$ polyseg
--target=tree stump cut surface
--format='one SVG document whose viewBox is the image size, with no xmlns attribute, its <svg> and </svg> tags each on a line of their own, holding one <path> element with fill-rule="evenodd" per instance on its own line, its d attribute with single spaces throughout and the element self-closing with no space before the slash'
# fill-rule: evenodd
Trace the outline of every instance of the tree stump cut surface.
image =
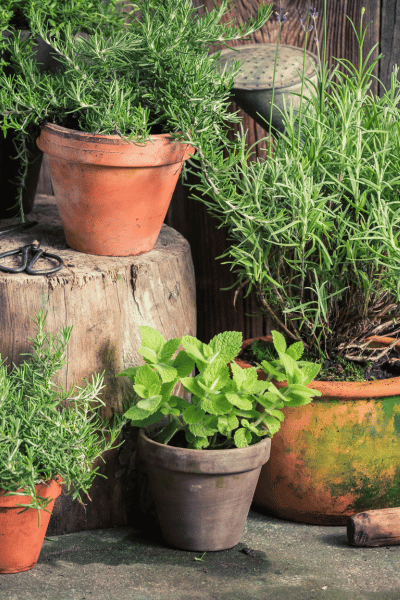
<svg viewBox="0 0 400 600">
<path fill-rule="evenodd" d="M 115 378 L 126 367 L 144 363 L 138 351 L 141 344 L 139 325 L 149 325 L 157 329 L 167 338 L 196 334 L 195 278 L 189 244 L 180 234 L 164 224 L 155 247 L 150 253 L 134 257 L 101 257 L 79 253 L 67 247 L 56 205 L 53 197 L 38 195 L 29 220 L 38 221 L 38 225 L 30 230 L 0 238 L 0 254 L 38 240 L 42 248 L 63 258 L 65 267 L 51 276 L 31 276 L 25 273 L 13 274 L 0 272 L 0 327 L 1 335 L 0 352 L 3 359 L 7 357 L 7 364 L 22 362 L 19 354 L 32 351 L 29 338 L 35 335 L 31 318 L 41 309 L 48 312 L 46 330 L 55 335 L 62 325 L 73 326 L 72 337 L 67 350 L 67 364 L 60 373 L 61 384 L 69 388 L 74 384 L 80 385 L 95 372 L 105 372 L 105 387 L 101 396 L 106 405 L 102 412 L 103 417 L 110 418 L 115 410 L 121 413 L 123 400 L 131 386 L 128 378 Z M 51 534 L 122 525 L 130 522 L 128 506 L 131 501 L 127 496 L 131 481 L 135 432 L 126 431 L 127 443 L 110 453 L 106 464 L 100 466 L 100 472 L 107 474 L 108 479 L 97 477 L 90 493 L 92 500 L 85 508 L 63 495 L 57 500 L 49 529 Z M 34 268 L 44 269 L 55 265 L 40 260 Z M 10 266 L 16 266 L 17 260 L 10 257 L 1 262 Z M 9 219 L 0 222 L 0 228 L 15 222 Z"/>
</svg>

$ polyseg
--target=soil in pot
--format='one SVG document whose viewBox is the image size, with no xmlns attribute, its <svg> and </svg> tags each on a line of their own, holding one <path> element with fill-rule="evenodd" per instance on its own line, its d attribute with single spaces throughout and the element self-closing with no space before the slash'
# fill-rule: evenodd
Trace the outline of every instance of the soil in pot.
<svg viewBox="0 0 400 600">
<path fill-rule="evenodd" d="M 314 381 L 309 387 L 321 390 L 322 396 L 305 406 L 284 409 L 285 418 L 279 431 L 274 435 L 270 460 L 262 469 L 254 498 L 254 507 L 276 516 L 296 521 L 316 524 L 345 525 L 349 516 L 366 510 L 399 506 L 400 499 L 400 447 L 399 443 L 400 421 L 400 377 L 392 377 L 381 380 L 359 382 L 331 381 Z M 251 340 L 245 342 L 244 347 L 251 345 Z M 239 361 L 242 367 L 246 369 L 246 363 Z M 261 370 L 259 377 L 266 378 Z M 387 343 L 383 337 L 382 344 Z"/>
</svg>

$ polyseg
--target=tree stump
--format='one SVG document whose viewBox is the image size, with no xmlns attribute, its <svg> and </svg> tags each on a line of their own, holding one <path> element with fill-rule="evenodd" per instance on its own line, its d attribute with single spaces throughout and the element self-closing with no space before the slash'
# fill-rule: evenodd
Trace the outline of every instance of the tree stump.
<svg viewBox="0 0 400 600">
<path fill-rule="evenodd" d="M 67 364 L 60 373 L 60 381 L 65 386 L 80 385 L 95 372 L 105 372 L 105 388 L 101 394 L 106 406 L 102 411 L 103 417 L 110 418 L 114 411 L 123 412 L 123 401 L 131 385 L 127 378 L 115 378 L 126 367 L 144 363 L 138 352 L 140 345 L 139 325 L 150 325 L 159 330 L 166 338 L 196 334 L 195 278 L 189 244 L 180 234 L 164 224 L 155 247 L 150 253 L 134 257 L 103 257 L 79 253 L 67 247 L 56 205 L 52 197 L 41 195 L 36 198 L 34 210 L 29 216 L 29 220 L 39 221 L 37 226 L 27 231 L 0 238 L 0 253 L 26 245 L 35 240 L 40 241 L 42 248 L 61 257 L 65 265 L 63 269 L 49 276 L 31 276 L 25 273 L 11 274 L 0 272 L 0 327 L 1 333 L 0 354 L 9 363 L 22 361 L 20 354 L 31 350 L 29 339 L 35 334 L 31 318 L 42 308 L 48 313 L 45 329 L 55 335 L 62 325 L 73 326 L 72 337 L 67 350 Z M 125 431 L 126 444 L 108 453 L 107 462 L 99 468 L 109 479 L 97 477 L 90 492 L 91 501 L 85 508 L 63 495 L 57 500 L 48 531 L 52 534 L 123 525 L 130 522 L 129 505 L 132 501 L 128 493 L 131 485 L 136 431 Z M 34 268 L 44 269 L 55 265 L 45 261 L 39 261 Z M 19 261 L 10 257 L 1 262 L 10 266 Z M 0 223 L 0 228 L 17 221 L 9 219 Z"/>
</svg>

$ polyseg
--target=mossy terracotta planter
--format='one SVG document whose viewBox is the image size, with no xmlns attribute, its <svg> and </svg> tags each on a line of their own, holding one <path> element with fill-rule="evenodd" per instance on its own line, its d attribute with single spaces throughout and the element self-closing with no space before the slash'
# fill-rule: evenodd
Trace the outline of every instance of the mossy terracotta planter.
<svg viewBox="0 0 400 600">
<path fill-rule="evenodd" d="M 140 455 L 147 468 L 151 490 L 164 540 L 172 546 L 186 550 L 199 551 L 213 551 L 231 548 L 240 541 L 246 521 L 261 468 L 270 456 L 271 438 L 266 438 L 251 447 L 223 450 L 195 450 L 173 447 L 160 444 L 151 440 L 141 431 L 139 438 L 139 449 Z"/>
<path fill-rule="evenodd" d="M 273 438 L 270 460 L 262 469 L 254 498 L 254 507 L 282 518 L 314 524 L 345 525 L 350 515 L 367 510 L 400 506 L 400 376 L 391 379 L 358 383 L 318 381 L 312 382 L 309 387 L 320 390 L 323 394 L 306 406 L 284 409 L 285 418 L 280 430 Z M 239 364 L 244 368 L 250 365 L 239 360 Z M 243 346 L 250 346 L 253 340 L 247 340 Z M 380 338 L 380 343 L 387 344 L 387 338 Z M 265 374 L 259 370 L 259 378 L 265 378 Z"/>
<path fill-rule="evenodd" d="M 153 249 L 168 209 L 183 163 L 194 150 L 188 145 L 173 141 L 168 134 L 152 136 L 150 141 L 142 144 L 131 143 L 116 135 L 99 135 L 76 131 L 48 123 L 42 129 L 37 142 L 40 149 L 48 155 L 52 183 L 67 243 L 72 249 L 89 254 L 111 256 L 126 256 L 143 254 Z"/>
<path fill-rule="evenodd" d="M 47 484 L 36 485 L 37 495 L 46 498 L 52 498 L 46 509 L 41 511 L 40 518 L 40 527 L 38 523 L 38 511 L 34 509 L 23 510 L 19 504 L 25 504 L 32 499 L 26 496 L 3 496 L 4 492 L 0 491 L 0 573 L 14 573 L 29 570 L 35 566 L 39 557 L 55 500 L 61 494 L 61 486 L 56 480 L 52 480 Z"/>
</svg>

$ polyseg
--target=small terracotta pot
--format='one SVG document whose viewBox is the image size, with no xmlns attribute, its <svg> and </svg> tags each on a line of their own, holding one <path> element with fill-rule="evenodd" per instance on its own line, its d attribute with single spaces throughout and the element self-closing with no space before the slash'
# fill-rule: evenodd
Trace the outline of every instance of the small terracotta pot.
<svg viewBox="0 0 400 600">
<path fill-rule="evenodd" d="M 76 131 L 48 123 L 42 129 L 37 144 L 44 153 L 48 154 L 52 183 L 67 243 L 73 249 L 90 254 L 110 256 L 126 256 L 143 254 L 153 249 L 168 209 L 183 163 L 195 150 L 188 145 L 173 141 L 168 134 L 152 136 L 150 141 L 142 144 L 131 143 L 116 135 L 100 135 Z"/>
<path fill-rule="evenodd" d="M 38 511 L 34 509 L 23 510 L 18 504 L 27 504 L 32 497 L 15 495 L 9 496 L 4 496 L 4 491 L 0 491 L 0 573 L 14 573 L 29 570 L 35 566 L 39 557 L 55 500 L 61 494 L 61 486 L 56 480 L 52 480 L 47 484 L 40 484 L 36 486 L 37 494 L 45 498 L 52 498 L 45 510 L 40 511 L 40 528 L 38 524 Z"/>
<path fill-rule="evenodd" d="M 254 499 L 255 507 L 282 518 L 300 522 L 329 525 L 345 525 L 349 517 L 356 513 L 372 509 L 395 507 L 400 504 L 400 376 L 380 381 L 351 382 L 313 381 L 308 387 L 320 390 L 324 394 L 307 405 L 283 410 L 285 418 L 280 429 L 273 437 L 270 461 L 262 468 Z M 392 338 L 376 338 L 376 344 L 384 346 L 392 342 Z M 244 368 L 250 367 L 248 363 L 238 360 L 238 364 Z M 248 348 L 254 339 L 244 341 L 243 347 Z M 266 379 L 265 373 L 259 369 L 259 379 Z M 261 339 L 272 341 L 271 335 Z"/>
<path fill-rule="evenodd" d="M 151 490 L 164 539 L 169 545 L 186 550 L 199 551 L 215 551 L 233 547 L 240 541 L 262 465 L 268 460 L 270 454 L 271 438 L 266 438 L 254 445 L 245 448 L 222 450 L 195 450 L 172 447 L 149 440 L 141 430 L 139 437 L 139 453 L 147 467 Z"/>
</svg>

